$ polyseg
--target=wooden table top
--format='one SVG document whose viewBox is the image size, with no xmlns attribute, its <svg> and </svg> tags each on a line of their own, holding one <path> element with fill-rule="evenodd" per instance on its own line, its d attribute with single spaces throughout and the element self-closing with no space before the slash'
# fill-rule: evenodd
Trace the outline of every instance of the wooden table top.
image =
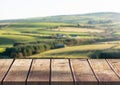
<svg viewBox="0 0 120 85">
<path fill-rule="evenodd" d="M 120 85 L 120 59 L 0 59 L 0 85 Z"/>
</svg>

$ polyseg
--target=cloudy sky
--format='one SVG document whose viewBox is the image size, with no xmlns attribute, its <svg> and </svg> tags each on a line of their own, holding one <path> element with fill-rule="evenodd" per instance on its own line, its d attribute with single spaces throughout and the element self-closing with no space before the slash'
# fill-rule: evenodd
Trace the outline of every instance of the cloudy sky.
<svg viewBox="0 0 120 85">
<path fill-rule="evenodd" d="M 119 12 L 120 14 L 120 0 L 0 0 L 0 20 L 7 19 L 13 19 L 22 18 L 37 17 L 50 16 L 57 15 L 61 15 L 76 14 L 80 14 L 96 12 Z"/>
</svg>

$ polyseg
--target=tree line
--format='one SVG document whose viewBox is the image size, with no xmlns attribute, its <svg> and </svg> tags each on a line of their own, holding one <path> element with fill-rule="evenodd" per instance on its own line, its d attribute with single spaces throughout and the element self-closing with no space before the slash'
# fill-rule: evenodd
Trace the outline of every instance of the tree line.
<svg viewBox="0 0 120 85">
<path fill-rule="evenodd" d="M 112 49 L 108 50 L 97 50 L 92 53 L 89 57 L 91 58 L 102 59 L 108 59 L 106 58 L 113 59 L 119 59 L 120 57 L 120 49 Z"/>
<path fill-rule="evenodd" d="M 9 48 L 6 48 L 6 51 L 3 53 L 11 58 L 27 58 L 25 57 L 30 56 L 34 54 L 40 53 L 46 51 L 50 49 L 50 46 L 47 44 L 37 44 L 35 45 L 34 43 L 33 45 L 29 45 L 17 46 Z"/>
<path fill-rule="evenodd" d="M 35 54 L 41 53 L 51 49 L 62 48 L 64 47 L 64 44 L 60 45 L 60 42 L 47 42 L 49 43 L 45 42 L 47 43 L 33 42 L 29 43 L 31 42 L 27 43 L 15 43 L 13 47 L 7 48 L 6 49 L 4 53 L 2 54 L 8 56 L 11 58 L 27 58 L 27 57 L 32 55 Z"/>
</svg>

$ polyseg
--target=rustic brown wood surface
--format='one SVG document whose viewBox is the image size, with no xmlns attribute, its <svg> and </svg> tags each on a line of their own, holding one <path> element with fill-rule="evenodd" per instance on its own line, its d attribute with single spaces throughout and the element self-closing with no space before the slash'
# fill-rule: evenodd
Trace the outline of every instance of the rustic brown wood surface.
<svg viewBox="0 0 120 85">
<path fill-rule="evenodd" d="M 0 59 L 0 85 L 1 85 L 2 81 L 4 78 L 4 77 L 9 69 L 13 61 L 12 59 L 6 59 L 8 60 L 4 59 Z"/>
<path fill-rule="evenodd" d="M 30 67 L 31 61 L 31 59 L 16 59 L 13 64 L 8 73 L 3 82 L 3 85 L 17 85 L 15 84 L 20 85 L 25 85 L 26 80 L 28 72 Z M 11 82 L 16 82 L 14 83 L 9 83 Z M 17 83 L 18 82 L 20 83 Z"/>
<path fill-rule="evenodd" d="M 97 81 L 92 71 L 92 70 L 89 65 L 87 61 L 88 60 L 82 59 L 71 59 L 71 64 L 74 76 L 74 78 L 77 84 L 80 83 L 78 84 L 91 85 L 97 85 Z"/>
<path fill-rule="evenodd" d="M 120 79 L 120 59 L 109 59 L 107 60 L 113 70 L 118 76 Z"/>
<path fill-rule="evenodd" d="M 0 59 L 0 85 L 120 85 L 120 59 L 14 59 Z"/>
<path fill-rule="evenodd" d="M 63 85 L 64 82 L 70 82 L 70 83 L 64 84 L 64 85 L 73 85 L 72 81 L 73 83 L 72 74 L 71 74 L 71 70 L 69 65 L 69 62 L 68 59 L 53 59 L 51 64 L 51 80 L 53 82 L 52 85 L 57 85 L 60 84 L 60 82 L 63 82 L 63 83 L 61 83 Z"/>
<path fill-rule="evenodd" d="M 33 61 L 32 66 L 29 74 L 27 82 L 28 82 L 28 85 L 41 85 L 39 84 L 45 85 L 49 85 L 49 81 L 50 69 L 50 60 L 48 59 L 36 59 L 34 60 Z M 48 83 L 45 83 L 46 82 Z"/>
<path fill-rule="evenodd" d="M 100 83 L 99 85 L 104 85 L 102 84 L 111 85 L 115 82 L 119 82 L 120 80 L 118 77 L 110 67 L 106 61 L 105 59 L 89 59 L 90 64 L 96 76 Z M 115 83 L 116 85 L 120 83 Z"/>
</svg>

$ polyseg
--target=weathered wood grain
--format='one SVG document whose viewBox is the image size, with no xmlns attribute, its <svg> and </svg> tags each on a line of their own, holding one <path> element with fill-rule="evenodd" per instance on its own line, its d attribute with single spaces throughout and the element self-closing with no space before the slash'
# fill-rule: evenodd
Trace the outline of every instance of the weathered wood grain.
<svg viewBox="0 0 120 85">
<path fill-rule="evenodd" d="M 51 85 L 73 85 L 73 80 L 70 67 L 69 64 L 69 63 L 68 59 L 52 59 L 51 68 Z"/>
<path fill-rule="evenodd" d="M 13 61 L 13 59 L 0 59 L 0 85 L 1 85 L 2 81 L 5 76 L 5 75 L 7 72 L 9 68 Z"/>
<path fill-rule="evenodd" d="M 34 60 L 33 61 L 33 62 L 30 73 L 29 74 L 27 82 L 27 85 L 49 85 L 49 81 L 50 71 L 50 59 L 36 59 Z"/>
<path fill-rule="evenodd" d="M 108 62 L 113 70 L 114 72 L 115 70 L 115 72 L 119 77 L 120 79 L 120 59 L 107 59 Z"/>
<path fill-rule="evenodd" d="M 3 85 L 25 85 L 26 80 L 27 76 L 31 63 L 32 59 L 16 59 L 13 64 L 10 70 L 5 78 L 3 82 Z"/>
<path fill-rule="evenodd" d="M 71 60 L 71 65 L 73 72 L 75 81 L 77 85 L 98 85 L 97 80 L 95 77 L 95 76 L 92 71 L 86 59 L 71 59 L 70 62 Z"/>
<path fill-rule="evenodd" d="M 68 59 L 51 59 L 51 62 L 50 59 L 33 59 L 33 61 L 32 63 L 32 59 L 16 59 L 13 63 L 13 59 L 0 59 L 0 82 L 3 81 L 0 84 L 5 85 L 50 85 L 48 84 L 55 85 L 94 85 L 120 85 L 120 59 L 81 59 L 70 59 L 70 63 Z M 48 83 L 45 83 L 46 82 Z"/>
<path fill-rule="evenodd" d="M 90 64 L 93 69 L 94 73 L 95 71 L 96 76 L 98 79 L 100 84 L 98 85 L 119 85 L 119 83 L 120 79 L 118 77 L 112 70 L 108 64 L 105 59 L 89 59 Z"/>
</svg>

